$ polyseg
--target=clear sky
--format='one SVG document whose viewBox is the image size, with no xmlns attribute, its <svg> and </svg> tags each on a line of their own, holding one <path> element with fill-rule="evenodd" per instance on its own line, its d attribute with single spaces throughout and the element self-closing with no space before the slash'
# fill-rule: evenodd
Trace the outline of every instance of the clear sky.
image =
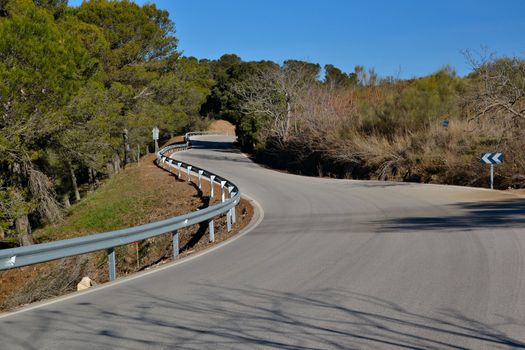
<svg viewBox="0 0 525 350">
<path fill-rule="evenodd" d="M 385 0 L 381 1 L 331 0 L 158 0 L 153 2 L 160 8 L 168 10 L 172 19 L 176 24 L 180 50 L 187 56 L 215 59 L 226 53 L 235 53 L 245 60 L 272 60 L 278 62 L 292 58 L 323 64 L 331 63 L 347 72 L 351 72 L 356 64 L 375 68 L 380 76 L 395 76 L 407 78 L 429 74 L 449 63 L 461 76 L 471 71 L 462 54 L 462 50 L 480 51 L 483 46 L 501 55 L 525 56 L 525 0 Z M 82 0 L 69 0 L 72 7 L 80 4 Z M 138 0 L 141 5 L 146 1 Z"/>
</svg>

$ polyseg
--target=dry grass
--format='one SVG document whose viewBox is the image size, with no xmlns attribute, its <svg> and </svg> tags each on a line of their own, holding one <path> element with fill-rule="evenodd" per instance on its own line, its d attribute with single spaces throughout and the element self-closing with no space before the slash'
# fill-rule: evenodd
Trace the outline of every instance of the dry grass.
<svg viewBox="0 0 525 350">
<path fill-rule="evenodd" d="M 480 154 L 487 152 L 503 152 L 507 161 L 495 167 L 495 187 L 502 190 L 511 187 L 525 187 L 525 117 L 522 112 L 525 107 L 523 88 L 523 62 L 504 60 L 498 72 L 499 81 L 480 81 L 476 77 L 460 78 L 449 68 L 444 68 L 429 76 L 405 81 L 384 81 L 377 85 L 340 87 L 306 83 L 296 88 L 294 98 L 288 100 L 288 109 L 264 102 L 280 92 L 272 90 L 243 95 L 246 112 L 262 125 L 256 133 L 249 129 L 240 138 L 260 143 L 254 146 L 258 160 L 277 168 L 308 175 L 332 176 L 346 178 L 425 182 L 488 187 L 488 167 L 480 163 Z M 268 79 L 264 77 L 254 83 L 254 89 Z M 485 104 L 489 101 L 500 101 L 491 107 Z M 444 120 L 450 121 L 447 129 L 441 125 Z M 285 120 L 285 131 L 282 130 L 281 120 Z"/>
<path fill-rule="evenodd" d="M 320 137 L 306 129 L 293 138 L 292 153 L 287 149 L 277 152 L 288 154 L 288 164 L 303 173 L 313 175 L 327 175 L 336 177 L 448 184 L 489 187 L 488 166 L 481 164 L 480 155 L 485 152 L 505 152 L 506 162 L 495 167 L 495 187 L 501 189 L 524 186 L 525 182 L 525 157 L 522 151 L 525 147 L 523 131 L 518 128 L 507 128 L 502 124 L 486 121 L 471 123 L 464 119 L 451 119 L 448 128 L 443 128 L 437 120 L 415 130 L 408 129 L 397 131 L 393 129 L 387 135 L 377 131 L 363 132 L 363 125 L 357 120 L 349 120 L 346 114 L 330 116 L 330 132 L 324 132 L 325 137 Z M 321 114 L 311 119 L 326 120 Z M 316 128 L 317 132 L 322 131 L 321 126 Z"/>
</svg>

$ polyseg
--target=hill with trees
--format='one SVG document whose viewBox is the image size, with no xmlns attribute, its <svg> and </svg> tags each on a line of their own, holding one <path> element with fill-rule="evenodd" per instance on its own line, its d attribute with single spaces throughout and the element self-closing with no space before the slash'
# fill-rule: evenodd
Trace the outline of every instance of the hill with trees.
<svg viewBox="0 0 525 350">
<path fill-rule="evenodd" d="M 150 4 L 142 6 L 126 1 L 89 1 L 76 8 L 68 7 L 65 1 L 8 0 L 0 2 L 0 175 L 0 231 L 9 237 L 15 237 L 22 244 L 31 244 L 31 227 L 60 221 L 71 199 L 80 200 L 79 185 L 84 184 L 95 187 L 99 178 L 117 173 L 131 161 L 138 149 L 144 153 L 151 137 L 151 127 L 158 126 L 166 138 L 202 123 L 198 113 L 214 82 L 208 73 L 208 65 L 192 58 L 181 57 L 176 48 L 175 28 L 167 13 Z"/>
<path fill-rule="evenodd" d="M 32 244 L 30 229 L 62 220 L 71 201 L 80 201 L 82 188 L 95 188 L 101 178 L 110 177 L 135 159 L 138 150 L 142 155 L 150 144 L 152 126 L 159 127 L 164 138 L 203 126 L 210 119 L 225 119 L 235 124 L 241 147 L 255 154 L 259 160 L 297 173 L 348 178 L 411 181 L 480 186 L 486 185 L 487 177 L 478 156 L 483 151 L 502 151 L 508 160 L 496 169 L 497 188 L 525 186 L 525 61 L 519 57 L 467 56 L 474 69 L 468 77 L 458 77 L 452 68 L 445 67 L 429 76 L 407 80 L 379 77 L 373 69 L 356 66 L 353 72 L 344 72 L 332 65 L 321 66 L 310 62 L 288 60 L 281 64 L 269 61 L 246 62 L 234 54 L 227 54 L 216 60 L 185 57 L 178 51 L 175 27 L 168 14 L 151 3 L 141 6 L 129 1 L 91 0 L 70 8 L 64 0 L 1 0 L 0 5 L 0 238 L 6 237 L 21 244 Z M 441 126 L 444 119 L 450 123 L 448 127 Z"/>
<path fill-rule="evenodd" d="M 446 66 L 429 76 L 405 80 L 378 77 L 374 71 L 357 65 L 354 72 L 346 73 L 331 65 L 324 66 L 324 78 L 319 65 L 290 59 L 281 65 L 271 62 L 244 62 L 229 55 L 213 63 L 212 70 L 217 83 L 200 112 L 216 118 L 225 118 L 236 124 L 240 143 L 244 149 L 255 153 L 256 158 L 273 166 L 302 174 L 361 179 L 372 179 L 479 186 L 487 186 L 487 171 L 479 160 L 481 152 L 504 152 L 508 160 L 496 168 L 496 188 L 525 187 L 525 60 L 517 57 L 497 57 L 488 54 L 474 55 L 464 52 L 473 67 L 472 73 L 465 77 L 458 77 L 452 67 Z"/>
</svg>

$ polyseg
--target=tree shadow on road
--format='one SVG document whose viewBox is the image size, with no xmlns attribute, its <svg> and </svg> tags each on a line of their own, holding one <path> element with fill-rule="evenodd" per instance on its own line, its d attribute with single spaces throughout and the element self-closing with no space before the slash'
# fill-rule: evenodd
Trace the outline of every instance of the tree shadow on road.
<svg viewBox="0 0 525 350">
<path fill-rule="evenodd" d="M 233 143 L 230 141 L 210 141 L 196 140 L 192 140 L 191 145 L 193 149 L 206 149 L 219 150 L 224 152 L 241 153 L 238 149 L 234 147 Z"/>
<path fill-rule="evenodd" d="M 457 310 L 439 309 L 423 313 L 414 311 L 389 301 L 343 289 L 312 290 L 299 294 L 251 287 L 235 288 L 202 283 L 192 285 L 188 296 L 153 295 L 144 289 L 121 288 L 114 290 L 120 301 L 116 304 L 95 304 L 75 300 L 67 306 L 52 306 L 32 312 L 31 322 L 24 321 L 24 317 L 4 320 L 0 332 L 4 344 L 14 344 L 21 348 L 34 349 L 41 348 L 43 338 L 60 337 L 64 348 L 125 348 L 129 349 L 160 348 L 194 349 L 213 348 L 343 349 L 377 349 L 381 348 L 420 349 L 478 349 L 483 348 L 524 349 L 525 326 L 523 322 L 507 317 L 494 316 L 491 323 L 466 316 Z M 507 335 L 503 329 L 513 329 L 522 339 Z M 15 329 L 24 329 L 23 337 L 15 337 Z"/>
<path fill-rule="evenodd" d="M 511 228 L 522 229 L 525 222 L 525 200 L 521 199 L 513 199 L 515 200 L 477 202 L 456 204 L 448 206 L 447 210 L 451 208 L 458 214 L 439 216 L 410 216 L 385 220 L 380 222 L 383 226 L 382 231 L 397 231 L 458 230 L 466 231 L 475 230 L 486 228 Z"/>
</svg>

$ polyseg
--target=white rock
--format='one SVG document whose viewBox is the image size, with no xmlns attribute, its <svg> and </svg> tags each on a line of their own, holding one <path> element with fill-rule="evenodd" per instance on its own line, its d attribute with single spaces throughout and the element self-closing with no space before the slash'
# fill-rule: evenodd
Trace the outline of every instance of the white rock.
<svg viewBox="0 0 525 350">
<path fill-rule="evenodd" d="M 79 291 L 90 288 L 93 284 L 92 280 L 88 277 L 83 277 L 81 281 L 77 284 L 77 291 Z"/>
</svg>

